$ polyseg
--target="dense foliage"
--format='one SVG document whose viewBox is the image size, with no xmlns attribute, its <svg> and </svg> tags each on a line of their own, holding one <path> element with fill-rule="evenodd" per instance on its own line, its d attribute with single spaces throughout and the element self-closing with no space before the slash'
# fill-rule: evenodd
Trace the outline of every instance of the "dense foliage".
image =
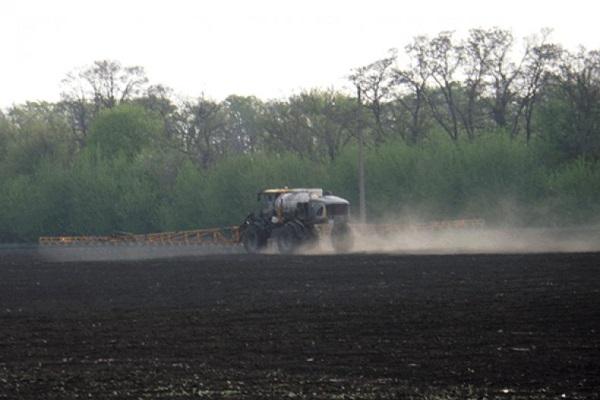
<svg viewBox="0 0 600 400">
<path fill-rule="evenodd" d="M 219 103 L 206 98 L 180 100 L 166 87 L 149 84 L 142 67 L 124 67 L 114 61 L 99 61 L 66 77 L 60 103 L 30 102 L 0 112 L 0 241 L 31 241 L 42 235 L 67 234 L 108 234 L 118 231 L 142 232 L 187 229 L 239 223 L 254 206 L 256 190 L 274 186 L 312 186 L 328 188 L 357 204 L 357 136 L 365 138 L 368 211 L 370 220 L 397 220 L 477 217 L 499 224 L 539 225 L 594 224 L 600 211 L 600 52 L 582 50 L 575 55 L 547 41 L 547 35 L 527 39 L 522 54 L 516 56 L 514 41 L 508 30 L 472 30 L 467 38 L 459 41 L 446 31 L 433 38 L 417 37 L 405 50 L 406 65 L 399 65 L 397 52 L 353 72 L 350 82 L 356 87 L 356 96 L 329 90 L 311 90 L 280 100 L 262 101 L 253 97 L 231 96 Z"/>
</svg>

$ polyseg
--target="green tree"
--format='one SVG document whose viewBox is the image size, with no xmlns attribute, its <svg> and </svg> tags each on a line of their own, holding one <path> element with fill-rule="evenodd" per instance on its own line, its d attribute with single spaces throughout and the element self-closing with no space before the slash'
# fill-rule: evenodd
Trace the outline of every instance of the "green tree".
<svg viewBox="0 0 600 400">
<path fill-rule="evenodd" d="M 540 114 L 540 123 L 549 142 L 562 160 L 571 160 L 581 157 L 595 159 L 600 159 L 600 51 L 589 51 L 582 50 L 576 54 L 564 53 L 559 72 L 556 76 Z"/>
<path fill-rule="evenodd" d="M 197 229 L 204 225 L 208 211 L 204 202 L 205 192 L 205 177 L 203 173 L 192 161 L 188 160 L 178 170 L 175 182 L 165 195 L 165 200 L 161 208 L 161 214 L 163 227 L 168 230 Z"/>
<path fill-rule="evenodd" d="M 260 149 L 264 144 L 264 130 L 261 124 L 261 119 L 264 114 L 264 105 L 260 100 L 253 96 L 243 96 L 231 95 L 223 102 L 227 115 L 227 123 L 226 128 L 228 145 L 233 153 L 250 153 L 255 152 Z"/>
<path fill-rule="evenodd" d="M 143 67 L 137 66 L 123 66 L 119 61 L 113 60 L 95 60 L 92 65 L 78 69 L 69 73 L 62 82 L 61 107 L 69 118 L 72 130 L 81 146 L 85 144 L 89 128 L 91 123 L 101 110 L 113 108 L 120 104 L 128 103 L 145 93 L 148 81 Z"/>
<path fill-rule="evenodd" d="M 138 106 L 125 104 L 114 108 L 102 111 L 94 121 L 91 127 L 88 146 L 95 149 L 103 156 L 109 158 L 119 154 L 123 154 L 130 159 L 138 154 L 146 147 L 153 145 L 158 145 L 163 129 L 162 121 L 154 114 Z"/>
<path fill-rule="evenodd" d="M 10 123 L 4 114 L 0 109 L 0 166 L 5 159 L 7 155 L 7 150 L 8 144 L 12 135 L 12 128 Z M 0 177 L 2 174 L 0 172 Z"/>
<path fill-rule="evenodd" d="M 5 162 L 5 173 L 16 174 L 32 174 L 37 168 L 38 164 L 44 160 L 60 160 L 64 163 L 68 162 L 73 152 L 72 143 L 67 122 L 54 104 L 43 102 L 30 102 L 10 108 L 3 124 L 4 128 L 0 127 L 5 132 L 3 141 L 5 145 L 3 149 Z"/>
<path fill-rule="evenodd" d="M 334 160 L 343 146 L 349 141 L 354 127 L 356 108 L 356 102 L 350 98 L 334 91 L 311 90 L 291 97 L 286 101 L 276 101 L 268 103 L 263 122 L 266 133 L 266 145 L 270 151 L 286 153 L 292 152 L 299 156 L 314 160 L 322 160 L 326 158 Z"/>
<path fill-rule="evenodd" d="M 180 145 L 180 150 L 196 161 L 201 166 L 206 169 L 213 165 L 217 160 L 225 154 L 227 149 L 226 132 L 226 113 L 224 112 L 223 105 L 203 97 L 200 97 L 194 101 L 186 101 L 180 109 L 177 118 L 177 139 Z"/>
</svg>

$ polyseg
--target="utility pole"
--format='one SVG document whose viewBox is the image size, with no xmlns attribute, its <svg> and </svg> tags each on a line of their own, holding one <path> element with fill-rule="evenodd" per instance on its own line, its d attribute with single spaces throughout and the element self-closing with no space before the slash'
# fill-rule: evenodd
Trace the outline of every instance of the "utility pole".
<svg viewBox="0 0 600 400">
<path fill-rule="evenodd" d="M 358 175 L 359 197 L 359 207 L 360 223 L 365 224 L 366 222 L 366 206 L 365 183 L 364 147 L 364 141 L 362 125 L 362 112 L 361 89 L 360 85 L 357 84 L 357 98 L 358 102 L 357 121 L 358 151 Z"/>
</svg>

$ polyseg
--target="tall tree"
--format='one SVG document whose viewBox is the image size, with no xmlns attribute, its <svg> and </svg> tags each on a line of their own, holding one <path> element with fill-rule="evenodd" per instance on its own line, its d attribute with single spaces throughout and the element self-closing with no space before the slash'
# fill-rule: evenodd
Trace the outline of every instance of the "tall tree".
<svg viewBox="0 0 600 400">
<path fill-rule="evenodd" d="M 294 152 L 300 156 L 316 160 L 326 158 L 334 160 L 341 149 L 350 139 L 356 111 L 356 106 L 350 98 L 332 90 L 311 90 L 291 97 L 286 101 L 269 102 L 265 117 L 264 124 L 267 135 L 267 144 L 271 150 Z"/>
<path fill-rule="evenodd" d="M 0 164 L 4 160 L 6 156 L 8 151 L 7 147 L 10 139 L 12 135 L 12 127 L 8 119 L 0 109 Z M 2 174 L 0 171 L 0 177 Z"/>
<path fill-rule="evenodd" d="M 70 115 L 73 132 L 77 134 L 79 141 L 83 143 L 87 134 L 91 120 L 103 109 L 112 108 L 123 102 L 129 101 L 142 94 L 148 82 L 143 66 L 122 66 L 120 62 L 112 60 L 95 61 L 91 66 L 68 73 L 66 77 L 62 82 L 63 90 L 61 94 L 62 104 L 66 112 Z"/>
<path fill-rule="evenodd" d="M 268 150 L 275 152 L 291 152 L 296 154 L 301 157 L 307 157 L 315 160 L 319 157 L 316 149 L 316 143 L 312 134 L 309 129 L 307 117 L 301 107 L 298 107 L 294 100 L 288 101 L 277 100 L 266 103 L 265 108 L 266 111 L 261 122 L 264 127 L 266 133 L 265 144 Z"/>
<path fill-rule="evenodd" d="M 131 159 L 138 154 L 145 148 L 156 143 L 162 132 L 162 121 L 154 114 L 136 105 L 122 104 L 114 108 L 103 110 L 91 124 L 88 146 L 107 158 L 112 158 L 121 154 Z"/>
<path fill-rule="evenodd" d="M 430 73 L 426 64 L 424 49 L 419 41 L 423 38 L 415 40 L 412 44 L 406 46 L 405 49 L 409 56 L 409 65 L 403 69 L 397 68 L 393 71 L 395 88 L 394 93 L 394 98 L 396 102 L 409 116 L 407 125 L 409 134 L 407 138 L 409 143 L 416 143 L 424 137 L 425 133 L 427 118 L 425 110 L 427 103 L 426 91 L 428 82 L 430 78 Z M 400 114 L 394 119 L 399 120 L 404 120 Z"/>
<path fill-rule="evenodd" d="M 464 75 L 463 91 L 464 95 L 464 99 L 456 109 L 461 118 L 462 124 L 469 138 L 474 138 L 478 127 L 482 125 L 483 114 L 482 103 L 482 97 L 486 89 L 488 77 L 492 68 L 495 54 L 503 50 L 497 48 L 502 46 L 505 33 L 499 30 L 473 29 L 469 31 L 469 36 L 463 43 L 461 47 L 463 55 L 462 60 L 462 71 Z"/>
<path fill-rule="evenodd" d="M 460 134 L 459 115 L 457 108 L 457 97 L 460 86 L 456 76 L 462 61 L 462 50 L 460 46 L 455 44 L 452 32 L 441 32 L 435 38 L 417 37 L 409 49 L 423 59 L 423 64 L 427 69 L 427 74 L 435 85 L 427 91 L 427 102 L 434 118 L 447 133 L 452 140 L 457 140 Z"/>
<path fill-rule="evenodd" d="M 262 147 L 264 136 L 264 131 L 261 125 L 260 121 L 264 113 L 264 105 L 260 100 L 253 96 L 243 96 L 231 95 L 224 100 L 223 106 L 226 111 L 227 119 L 226 129 L 228 146 L 234 153 L 242 153 L 255 152 Z"/>
<path fill-rule="evenodd" d="M 6 121 L 9 135 L 6 142 L 6 158 L 9 165 L 8 168 L 14 173 L 32 173 L 41 161 L 49 159 L 56 160 L 66 164 L 73 152 L 66 121 L 55 104 L 44 102 L 27 102 L 27 103 L 10 108 L 7 113 Z"/>
<path fill-rule="evenodd" d="M 363 67 L 358 68 L 350 77 L 354 85 L 362 94 L 362 103 L 370 110 L 374 118 L 375 124 L 375 141 L 379 143 L 383 142 L 388 132 L 387 128 L 389 124 L 386 120 L 390 115 L 386 109 L 388 97 L 391 89 L 394 83 L 393 66 L 396 60 L 396 50 L 391 50 L 388 56 Z"/>
<path fill-rule="evenodd" d="M 195 161 L 205 169 L 209 167 L 225 152 L 226 147 L 225 136 L 226 120 L 222 105 L 206 98 L 202 96 L 193 101 L 185 101 L 180 110 L 177 119 L 177 137 L 181 144 L 181 150 L 192 157 Z"/>
<path fill-rule="evenodd" d="M 317 145 L 317 153 L 324 154 L 332 161 L 336 158 L 341 149 L 348 141 L 352 134 L 355 110 L 355 103 L 350 99 L 332 90 L 323 91 L 317 90 L 305 92 L 291 100 L 292 105 L 300 108 L 306 117 L 306 125 Z"/>
<path fill-rule="evenodd" d="M 511 57 L 511 53 L 514 43 L 514 37 L 510 31 L 494 28 L 489 33 L 493 44 L 489 56 L 489 70 L 490 78 L 489 89 L 486 100 L 491 111 L 491 117 L 496 126 L 501 128 L 505 128 L 509 126 L 510 120 L 511 107 L 515 102 L 517 94 L 516 83 L 521 71 L 524 60 L 523 57 L 517 64 Z"/>
<path fill-rule="evenodd" d="M 600 159 L 600 51 L 587 51 L 581 48 L 578 53 L 564 52 L 559 65 L 559 70 L 552 81 L 550 93 L 543 105 L 542 114 L 544 130 L 564 159 L 574 159 L 578 157 Z"/>
<path fill-rule="evenodd" d="M 513 127 L 512 131 L 515 135 L 518 131 L 518 125 L 521 116 L 524 119 L 526 139 L 529 143 L 533 132 L 532 121 L 533 113 L 541 91 L 551 74 L 551 70 L 555 63 L 560 57 L 562 50 L 561 46 L 547 42 L 551 31 L 547 30 L 543 30 L 540 36 L 534 35 L 526 39 L 527 40 L 523 64 L 519 76 L 519 101 L 516 115 L 513 121 Z"/>
<path fill-rule="evenodd" d="M 151 111 L 157 115 L 160 116 L 163 121 L 166 138 L 171 139 L 176 135 L 177 129 L 175 120 L 177 111 L 177 106 L 173 100 L 174 94 L 171 88 L 158 84 L 160 85 L 151 85 L 147 90 L 144 96 L 140 97 L 135 100 L 135 104 L 139 104 L 146 109 Z"/>
</svg>

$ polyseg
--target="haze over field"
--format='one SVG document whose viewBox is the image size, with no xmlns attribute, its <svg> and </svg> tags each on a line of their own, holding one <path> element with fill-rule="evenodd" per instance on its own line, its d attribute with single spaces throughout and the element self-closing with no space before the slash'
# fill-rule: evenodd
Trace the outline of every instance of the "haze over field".
<svg viewBox="0 0 600 400">
<path fill-rule="evenodd" d="M 379 230 L 373 226 L 367 227 L 353 226 L 353 245 L 348 252 L 352 254 L 431 255 L 475 254 L 517 254 L 591 252 L 600 252 L 600 226 L 593 228 L 550 229 L 530 228 L 500 228 L 494 227 L 435 229 L 413 226 L 403 226 L 399 224 L 391 231 Z M 68 262 L 153 259 L 177 257 L 191 257 L 226 254 L 245 254 L 244 246 L 184 245 L 125 245 L 59 246 L 42 246 L 37 249 L 37 254 L 44 260 L 52 262 Z M 335 251 L 332 246 L 328 235 L 323 234 L 318 245 L 301 246 L 295 254 L 312 256 L 342 254 Z M 280 254 L 273 238 L 263 253 L 274 255 Z M 30 254 L 31 250 L 13 250 L 15 254 Z"/>
</svg>

